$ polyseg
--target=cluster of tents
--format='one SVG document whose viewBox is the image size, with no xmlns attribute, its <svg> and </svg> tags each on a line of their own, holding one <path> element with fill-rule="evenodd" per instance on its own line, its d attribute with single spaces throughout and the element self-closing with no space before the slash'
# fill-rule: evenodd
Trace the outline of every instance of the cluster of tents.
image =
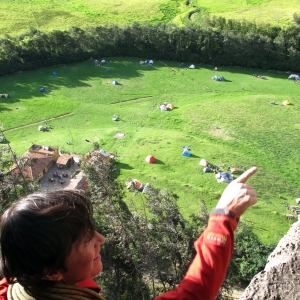
<svg viewBox="0 0 300 300">
<path fill-rule="evenodd" d="M 145 63 L 151 65 L 153 65 L 154 61 L 151 59 L 147 59 L 144 61 L 140 61 L 139 64 L 141 65 Z"/>
<path fill-rule="evenodd" d="M 212 164 L 210 164 L 207 160 L 203 159 L 201 159 L 199 163 L 199 165 L 204 167 L 202 172 L 209 173 L 213 170 L 216 179 L 219 183 L 223 182 L 225 183 L 229 183 L 234 180 L 233 175 L 231 174 L 236 174 L 238 173 L 238 169 L 236 168 L 229 168 L 231 172 L 232 173 L 227 172 L 223 172 L 218 168 Z"/>
<path fill-rule="evenodd" d="M 161 106 L 160 104 L 160 110 L 162 111 L 173 110 L 175 106 L 171 103 L 164 102 Z"/>
</svg>

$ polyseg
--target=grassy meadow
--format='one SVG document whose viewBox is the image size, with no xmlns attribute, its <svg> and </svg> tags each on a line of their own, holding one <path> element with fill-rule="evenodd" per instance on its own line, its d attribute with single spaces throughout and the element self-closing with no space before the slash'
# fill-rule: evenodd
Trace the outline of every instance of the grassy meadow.
<svg viewBox="0 0 300 300">
<path fill-rule="evenodd" d="M 92 144 L 85 141 L 99 142 L 101 148 L 117 154 L 116 160 L 120 180 L 125 183 L 127 178 L 137 178 L 144 183 L 149 182 L 156 187 L 170 189 L 179 196 L 178 204 L 185 217 L 198 211 L 198 201 L 203 198 L 209 209 L 215 206 L 226 184 L 217 182 L 213 173 L 204 173 L 198 161 L 203 158 L 225 170 L 229 166 L 237 166 L 241 170 L 257 164 L 259 171 L 250 181 L 258 191 L 259 202 L 242 217 L 242 221 L 250 224 L 263 242 L 276 242 L 285 234 L 292 222 L 282 215 L 290 213 L 283 203 L 295 204 L 295 198 L 300 197 L 298 178 L 300 162 L 299 154 L 300 104 L 299 96 L 300 84 L 287 80 L 288 74 L 276 72 L 222 67 L 216 72 L 211 71 L 214 66 L 196 65 L 196 69 L 179 68 L 179 63 L 168 61 L 161 62 L 155 61 L 153 66 L 141 65 L 138 58 L 106 58 L 107 64 L 96 68 L 92 60 L 75 64 L 58 66 L 0 77 L 0 93 L 10 93 L 10 99 L 0 99 L 0 122 L 4 127 L 5 133 L 14 150 L 20 155 L 33 143 L 60 147 L 63 151 L 81 155 L 91 150 Z M 174 111 L 159 111 L 159 105 L 164 102 L 175 104 Z M 40 132 L 37 127 L 47 122 L 54 128 L 49 132 Z M 180 156 L 184 145 L 191 147 L 191 157 Z M 228 82 L 209 81 L 214 74 L 224 76 Z M 150 153 L 158 159 L 154 164 L 145 163 L 145 158 Z M 128 198 L 139 204 L 140 196 L 127 192 Z M 115 133 L 126 133 L 123 139 L 114 138 Z M 253 73 L 266 76 L 266 80 L 253 77 Z M 40 93 L 40 87 L 45 87 L 50 93 Z M 292 102 L 288 107 L 280 104 L 285 100 Z M 111 119 L 115 113 L 121 119 L 116 122 Z M 117 80 L 121 85 L 113 85 L 111 80 Z M 58 76 L 51 76 L 56 71 Z M 270 105 L 273 100 L 277 105 Z M 67 145 L 67 140 L 73 144 Z"/>
<path fill-rule="evenodd" d="M 260 24 L 269 23 L 273 25 L 285 26 L 293 23 L 293 14 L 300 11 L 300 3 L 296 0 L 283 1 L 277 0 L 193 0 L 189 6 L 187 0 L 144 0 L 142 4 L 140 0 L 118 0 L 114 1 L 96 0 L 33 0 L 29 1 L 19 0 L 0 0 L 0 33 L 3 37 L 4 34 L 16 35 L 21 34 L 33 28 L 43 31 L 50 31 L 54 29 L 63 30 L 68 29 L 72 26 L 83 27 L 110 24 L 122 25 L 126 24 L 130 24 L 135 21 L 141 23 L 148 22 L 152 23 L 163 22 L 173 22 L 179 25 L 186 23 L 188 13 L 200 7 L 200 13 L 195 14 L 192 18 L 192 21 L 201 22 L 201 18 L 207 14 L 225 17 L 227 19 L 246 20 Z"/>
</svg>

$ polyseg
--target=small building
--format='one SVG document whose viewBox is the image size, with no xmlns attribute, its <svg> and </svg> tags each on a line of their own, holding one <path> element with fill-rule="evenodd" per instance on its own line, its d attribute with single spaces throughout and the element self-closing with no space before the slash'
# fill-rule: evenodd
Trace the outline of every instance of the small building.
<svg viewBox="0 0 300 300">
<path fill-rule="evenodd" d="M 48 172 L 49 169 L 53 163 L 54 162 L 53 157 L 38 153 L 27 152 L 21 159 L 22 159 L 22 164 L 25 165 L 22 169 L 22 173 L 26 180 L 30 181 L 37 180 L 41 179 L 44 175 L 44 174 Z M 20 171 L 17 165 L 15 164 L 10 168 L 9 172 L 13 175 L 19 175 Z"/>
<path fill-rule="evenodd" d="M 59 157 L 59 148 L 52 147 L 48 146 L 45 146 L 33 144 L 28 150 L 29 153 L 36 153 L 41 154 L 43 155 L 52 157 L 52 159 L 56 161 Z"/>
<path fill-rule="evenodd" d="M 59 157 L 56 162 L 57 166 L 59 167 L 57 168 L 67 168 L 71 167 L 74 164 L 75 160 L 74 162 L 74 157 L 72 155 L 66 154 L 64 154 L 60 156 Z"/>
</svg>

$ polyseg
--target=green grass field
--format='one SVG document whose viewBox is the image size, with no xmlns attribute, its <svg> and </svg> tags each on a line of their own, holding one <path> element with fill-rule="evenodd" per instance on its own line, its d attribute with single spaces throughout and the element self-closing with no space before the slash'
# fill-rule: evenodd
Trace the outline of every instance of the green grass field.
<svg viewBox="0 0 300 300">
<path fill-rule="evenodd" d="M 68 29 L 72 26 L 83 27 L 110 24 L 115 24 L 119 25 L 130 24 L 135 21 L 143 23 L 172 22 L 181 25 L 186 21 L 187 13 L 197 8 L 201 8 L 200 18 L 207 13 L 213 15 L 225 17 L 227 19 L 247 20 L 258 24 L 269 23 L 273 25 L 285 26 L 293 23 L 293 14 L 300 12 L 300 3 L 296 0 L 283 1 L 277 0 L 193 0 L 191 5 L 187 5 L 185 0 L 144 0 L 142 4 L 140 0 L 118 0 L 114 1 L 96 0 L 33 0 L 29 1 L 21 0 L 0 0 L 0 32 L 3 37 L 4 34 L 17 35 L 30 30 L 30 28 L 35 28 L 41 31 L 50 31 L 54 29 L 63 30 Z"/>
<path fill-rule="evenodd" d="M 84 140 L 98 141 L 102 149 L 116 153 L 120 181 L 125 182 L 128 177 L 140 179 L 143 183 L 150 182 L 156 187 L 170 189 L 179 196 L 178 203 L 185 218 L 198 210 L 198 200 L 203 198 L 209 209 L 215 206 L 226 184 L 217 182 L 213 173 L 204 173 L 199 163 L 201 157 L 216 165 L 250 167 L 256 164 L 260 169 L 251 182 L 258 191 L 259 202 L 244 215 L 242 221 L 250 224 L 263 242 L 278 241 L 287 231 L 291 222 L 282 215 L 289 213 L 283 203 L 295 204 L 295 198 L 299 197 L 298 178 L 300 161 L 298 135 L 300 126 L 299 111 L 299 96 L 300 84 L 287 80 L 288 74 L 276 72 L 224 67 L 214 73 L 213 66 L 197 65 L 195 70 L 180 68 L 176 62 L 164 61 L 165 64 L 155 61 L 153 66 L 139 65 L 140 59 L 107 58 L 107 64 L 96 68 L 92 60 L 76 64 L 59 66 L 5 76 L 0 78 L 1 93 L 8 93 L 12 96 L 7 99 L 0 98 L 0 123 L 4 125 L 5 134 L 16 152 L 21 155 L 33 143 L 60 147 L 63 151 L 79 154 L 87 153 L 93 146 Z M 159 105 L 166 101 L 175 105 L 175 110 L 164 112 L 159 110 Z M 192 157 L 181 157 L 182 147 L 186 144 L 192 149 Z M 45 119 L 54 128 L 49 132 L 37 131 L 39 125 L 45 125 Z M 150 153 L 157 158 L 156 164 L 147 164 L 144 159 Z M 209 81 L 214 74 L 225 76 L 227 82 Z M 125 139 L 114 138 L 115 133 L 126 133 Z M 253 73 L 266 76 L 266 80 L 253 77 Z M 120 122 L 111 121 L 114 114 L 120 116 Z M 51 93 L 40 93 L 40 87 L 45 87 Z M 279 105 L 285 100 L 292 102 L 289 106 Z M 112 80 L 117 80 L 121 85 L 112 85 Z M 139 196 L 134 196 L 135 202 L 141 201 Z M 54 71 L 58 73 L 57 77 L 51 76 Z M 105 72 L 106 67 L 110 67 L 110 72 Z M 270 105 L 273 100 L 278 105 Z M 130 199 L 134 195 L 128 192 Z M 67 140 L 73 145 L 66 145 Z"/>
</svg>

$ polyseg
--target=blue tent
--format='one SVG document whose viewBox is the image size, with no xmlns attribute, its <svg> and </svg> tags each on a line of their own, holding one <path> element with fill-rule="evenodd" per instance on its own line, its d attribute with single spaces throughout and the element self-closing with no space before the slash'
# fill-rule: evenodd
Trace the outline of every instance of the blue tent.
<svg viewBox="0 0 300 300">
<path fill-rule="evenodd" d="M 53 72 L 52 76 L 53 74 L 53 76 L 57 76 L 57 72 Z"/>
<path fill-rule="evenodd" d="M 41 87 L 43 88 L 40 88 L 40 92 L 45 92 L 45 88 Z"/>
<path fill-rule="evenodd" d="M 118 82 L 115 80 L 113 80 L 112 83 L 114 85 L 118 85 Z"/>
<path fill-rule="evenodd" d="M 188 146 L 184 146 L 183 149 L 182 156 L 190 157 L 191 153 L 191 150 Z"/>
<path fill-rule="evenodd" d="M 111 70 L 108 68 L 107 67 L 105 71 L 108 72 Z"/>
</svg>

